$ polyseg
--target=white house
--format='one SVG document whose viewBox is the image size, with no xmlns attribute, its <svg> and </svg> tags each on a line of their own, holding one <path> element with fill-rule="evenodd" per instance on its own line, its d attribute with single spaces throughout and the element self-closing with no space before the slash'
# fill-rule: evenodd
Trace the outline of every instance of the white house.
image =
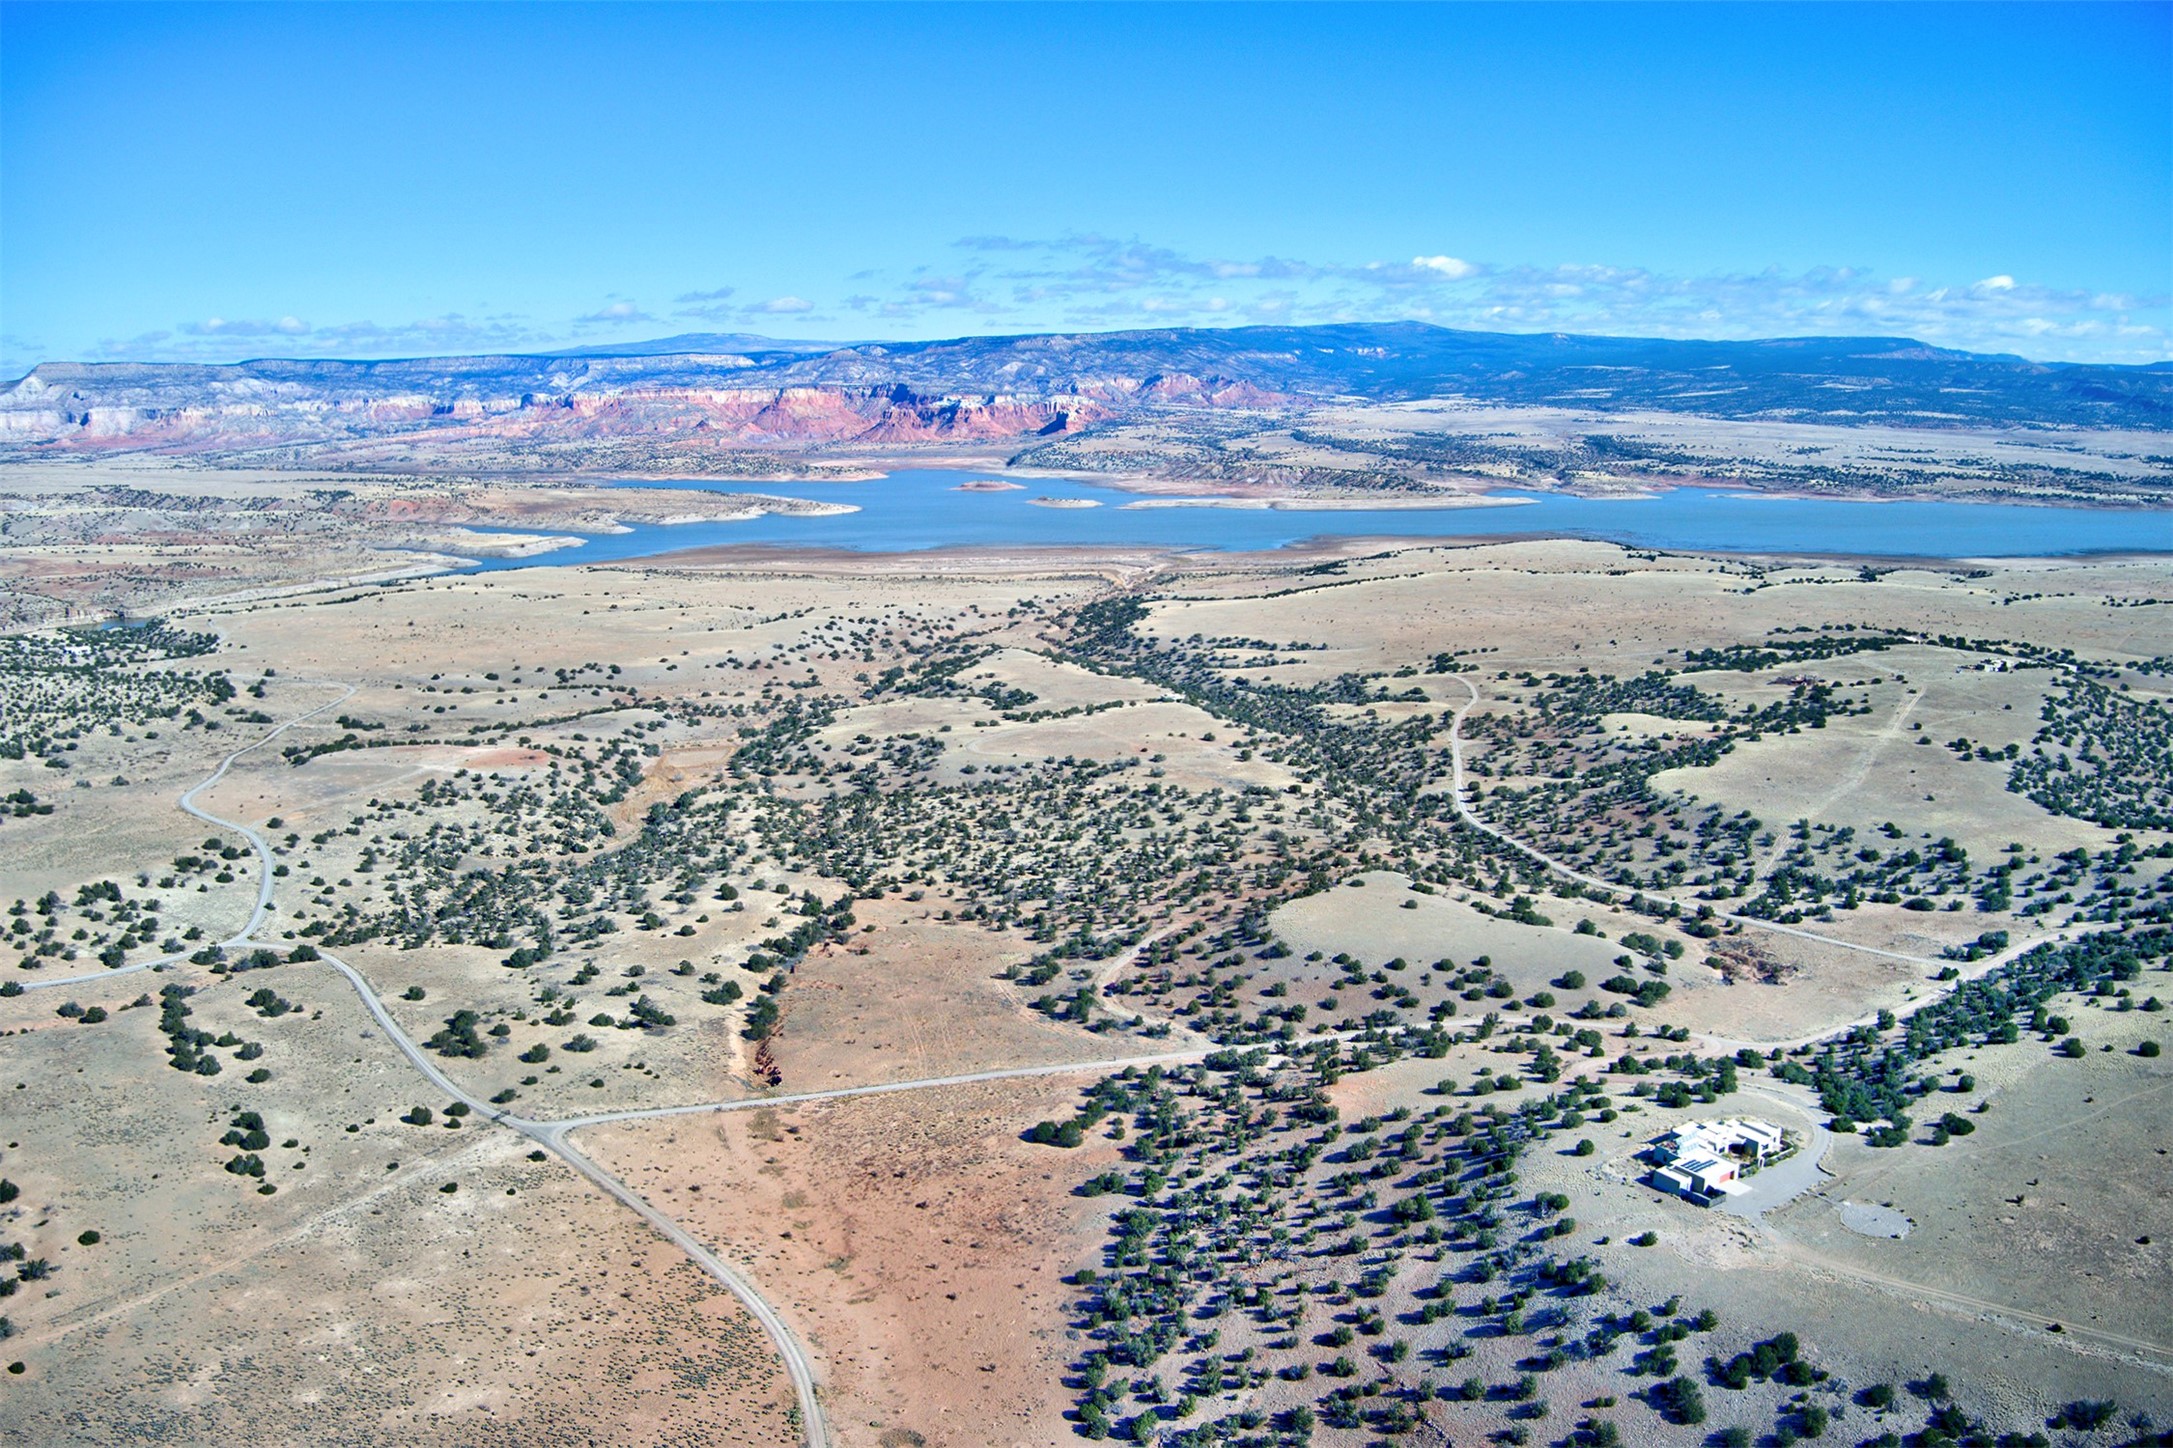
<svg viewBox="0 0 2173 1448">
<path fill-rule="evenodd" d="M 1751 1119 L 1730 1119 L 1692 1123 L 1663 1134 L 1652 1143 L 1651 1156 L 1656 1166 L 1651 1178 L 1656 1187 L 1705 1205 L 1739 1187 L 1745 1167 L 1767 1160 L 1785 1148 L 1784 1132 L 1769 1122 Z"/>
<path fill-rule="evenodd" d="M 1677 1157 L 1673 1162 L 1656 1168 L 1651 1177 L 1655 1184 L 1676 1195 L 1703 1203 L 1725 1194 L 1739 1179 L 1740 1165 L 1732 1159 L 1701 1154 Z"/>
</svg>

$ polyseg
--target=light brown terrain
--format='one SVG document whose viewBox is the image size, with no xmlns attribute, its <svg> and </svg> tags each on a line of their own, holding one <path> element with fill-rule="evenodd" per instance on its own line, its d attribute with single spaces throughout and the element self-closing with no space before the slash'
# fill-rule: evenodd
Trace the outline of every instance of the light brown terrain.
<svg viewBox="0 0 2173 1448">
<path fill-rule="evenodd" d="M 1067 1401 L 1058 1384 L 1070 1357 L 1064 1276 L 1092 1260 L 1108 1206 L 1073 1196 L 1078 1168 L 1100 1169 L 1118 1158 L 1109 1146 L 1052 1161 L 1049 1149 L 1020 1142 L 1018 1124 L 1069 1109 L 1077 1079 L 1002 1083 L 609 1128 L 594 1138 L 600 1156 L 711 1239 L 730 1242 L 829 1366 L 825 1387 L 839 1444 L 892 1445 L 917 1432 L 928 1445 L 1030 1445 L 1046 1441 Z"/>
<path fill-rule="evenodd" d="M 1301 1321 L 1285 1333 L 1232 1310 L 1157 1367 L 1168 1400 L 1119 1399 L 1168 1433 L 1225 1417 L 1238 1441 L 1324 1400 L 1345 1352 L 1379 1403 L 1428 1383 L 1427 1416 L 1460 1444 L 1516 1430 L 1553 1443 L 1596 1414 L 1640 1444 L 1772 1428 L 1800 1407 L 1780 1383 L 1706 1388 L 1703 1427 L 1666 1421 L 1621 1353 L 1538 1371 L 1538 1400 L 1434 1396 L 1469 1375 L 1506 1390 L 1542 1344 L 1678 1295 L 1719 1325 L 1678 1345 L 1684 1375 L 1785 1328 L 1800 1335 L 1840 1442 L 1923 1426 L 1916 1398 L 1879 1417 L 1850 1394 L 1943 1371 L 1961 1407 L 2001 1431 L 2030 1432 L 2075 1398 L 2173 1420 L 2163 1121 L 2166 964 L 2148 963 L 2127 996 L 2056 997 L 2083 1054 L 2070 1060 L 2045 1033 L 1939 1053 L 1912 1069 L 1972 1087 L 1929 1097 L 1907 1147 L 1839 1134 L 1813 1191 L 1755 1221 L 1659 1196 L 1636 1155 L 1664 1125 L 1722 1114 L 1766 1115 L 1807 1141 L 1831 1118 L 1773 1071 L 1788 1047 L 1929 1004 L 2032 947 L 2101 928 L 2085 909 L 2143 912 L 2166 893 L 2168 830 L 2057 814 L 2008 780 L 2073 680 L 2066 665 L 1984 670 L 2025 647 L 2072 650 L 2150 720 L 2167 712 L 2173 573 L 2150 559 L 1910 567 L 1692 557 L 1565 542 L 1385 549 L 1351 542 L 1294 558 L 1000 551 L 867 559 L 726 550 L 643 563 L 302 587 L 361 558 L 265 504 L 287 481 L 203 491 L 206 532 L 95 558 L 96 532 L 0 557 L 0 605 L 18 625 L 109 605 L 217 637 L 211 652 L 76 672 L 9 675 L 0 799 L 23 790 L 52 812 L 0 815 L 0 981 L 30 987 L 0 999 L 2 1242 L 51 1267 L 1 1301 L 0 1438 L 57 1442 L 791 1443 L 806 1432 L 775 1343 L 716 1277 L 492 1109 L 539 1129 L 595 1115 L 718 1103 L 731 1109 L 576 1125 L 561 1135 L 738 1272 L 779 1314 L 813 1368 L 826 1443 L 885 1447 L 1067 1443 L 1078 1432 L 1091 1271 L 1113 1272 L 1112 1220 L 1147 1198 L 1081 1185 L 1147 1162 L 1132 1114 L 1097 1116 L 1071 1148 L 1030 1140 L 1120 1063 L 1160 1057 L 1203 1122 L 1228 1069 L 1194 1066 L 1218 1039 L 1264 1048 L 1263 1079 L 1296 1083 L 1323 1046 L 1342 1063 L 1321 1087 L 1350 1133 L 1276 1190 L 1332 1224 L 1361 1118 L 1508 1109 L 1588 1079 L 1620 1113 L 1534 1140 L 1520 1159 L 1501 1242 L 1525 1240 L 1533 1192 L 1563 1191 L 1576 1226 L 1543 1251 L 1590 1257 L 1610 1285 L 1530 1336 L 1496 1330 L 1507 1281 L 1458 1279 L 1455 1316 L 1419 1321 L 1437 1280 L 1474 1262 L 1447 1237 L 1384 1228 L 1360 1253 L 1206 1265 L 1216 1282 L 1289 1280 Z M 1637 708 L 1549 723 L 1551 675 L 1637 678 L 1656 663 L 1736 718 L 1821 686 L 1853 709 L 1652 774 L 1653 819 L 1756 816 L 1739 869 L 1770 883 L 1804 824 L 1854 833 L 1806 858 L 1837 874 L 1865 843 L 2057 870 L 2062 851 L 2113 862 L 2032 915 L 1941 884 L 1935 909 L 1869 899 L 1772 929 L 1736 894 L 1701 934 L 1697 883 L 1644 887 L 1683 907 L 1665 919 L 1461 824 L 1451 781 L 1461 759 L 1477 817 L 1537 831 L 1536 788 L 1737 726 Z M 722 495 L 346 481 L 367 528 L 584 530 Z M 1770 646 L 1815 623 L 1907 636 L 1891 649 L 1688 671 L 1688 650 Z M 1660 1105 L 1663 1057 L 1745 1052 L 1740 1091 L 1711 1103 Z M 421 1055 L 485 1108 L 457 1115 L 331 965 L 293 954 L 307 942 L 353 967 Z M 1655 862 L 1629 806 L 1573 803 L 1562 836 Z M 194 986 L 185 1000 L 217 1075 L 170 1069 L 159 991 Z M 238 692 L 156 712 L 129 688 L 188 671 L 223 670 Z M 1258 1378 L 1176 1410 L 1184 1363 L 1246 1352 Z M 1164 1162 L 1180 1187 L 1243 1171 L 1206 1130 Z M 98 952 L 132 915 L 82 888 L 106 880 L 155 915 L 108 978 Z M 240 825 L 271 851 L 271 915 L 222 959 L 189 960 L 247 923 L 261 869 Z M 1369 1306 L 1417 1353 L 1393 1360 L 1328 1335 Z M 1418 771 L 1383 781 L 1320 747 L 1335 727 L 1391 763 Z M 1898 1240 L 1842 1226 L 1843 1203 L 1885 1204 L 1912 1224 Z M 228 754 L 300 719 L 195 798 L 219 825 L 174 806 Z M 1081 609 L 1135 602 L 1123 647 L 1095 645 Z M 1946 955 L 1996 926 L 2010 943 L 1945 973 Z M 1561 1081 L 1541 1081 L 1514 1037 L 1561 1052 Z M 1410 1042 L 1366 1048 L 1372 1012 L 1399 1017 Z M 1946 1108 L 1978 1124 L 1940 1146 L 1920 1139 Z M 244 1111 L 261 1113 L 266 1146 L 222 1142 Z M 1378 1433 L 1320 1423 L 1310 1441 L 1346 1448 Z M 468 1011 L 479 1052 L 437 1035 Z M 1346 1289 L 1386 1263 L 1378 1299 Z M 1014 1067 L 1049 1075 L 947 1083 Z"/>
</svg>

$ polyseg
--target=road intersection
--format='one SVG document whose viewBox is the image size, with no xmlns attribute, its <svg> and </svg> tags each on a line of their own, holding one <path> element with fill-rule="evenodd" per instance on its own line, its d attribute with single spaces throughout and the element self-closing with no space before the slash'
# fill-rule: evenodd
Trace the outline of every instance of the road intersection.
<svg viewBox="0 0 2173 1448">
<path fill-rule="evenodd" d="M 830 1438 L 809 1356 L 778 1310 L 731 1264 L 570 1141 L 570 1134 L 584 1128 L 636 1121 L 801 1104 L 1009 1080 L 1104 1073 L 1125 1068 L 1197 1062 L 1218 1048 L 1207 1044 L 1101 1060 L 1030 1065 L 900 1081 L 596 1113 L 550 1121 L 523 1117 L 476 1096 L 452 1079 L 398 1023 L 370 981 L 350 963 L 321 949 L 317 960 L 346 980 L 380 1030 L 416 1072 L 450 1099 L 465 1104 L 474 1114 L 531 1140 L 633 1212 L 739 1300 L 771 1337 L 793 1386 L 806 1448 L 829 1448 Z M 222 758 L 212 772 L 180 796 L 179 807 L 193 817 L 243 836 L 258 858 L 260 878 L 255 904 L 243 928 L 218 944 L 223 949 L 287 947 L 257 937 L 273 912 L 274 866 L 270 845 L 253 827 L 211 813 L 196 800 L 221 781 L 239 760 L 352 697 L 356 687 L 344 684 L 338 697 L 288 720 Z M 1627 898 L 1637 891 L 1585 873 L 1488 823 L 1470 806 L 1461 725 L 1482 698 L 1472 681 L 1456 674 L 1470 696 L 1451 719 L 1452 801 L 1463 824 L 1605 898 Z M 1946 962 L 1856 943 L 1750 916 L 1716 912 L 1720 920 L 1924 967 L 1942 967 Z M 50 989 L 181 964 L 187 955 L 168 955 L 108 970 L 23 982 L 24 990 Z M 2018 947 L 1977 965 L 1971 978 L 2020 952 Z M 1702 1037 L 1710 1047 L 1770 1044 Z M 1824 1151 L 1808 1154 L 1812 1172 Z"/>
</svg>

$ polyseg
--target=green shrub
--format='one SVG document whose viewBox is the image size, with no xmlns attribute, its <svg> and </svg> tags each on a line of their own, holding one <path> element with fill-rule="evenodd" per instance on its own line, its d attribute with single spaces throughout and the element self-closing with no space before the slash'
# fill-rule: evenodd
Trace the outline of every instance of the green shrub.
<svg viewBox="0 0 2173 1448">
<path fill-rule="evenodd" d="M 1707 1410 L 1698 1384 L 1688 1377 L 1677 1376 L 1653 1387 L 1650 1391 L 1651 1402 L 1672 1422 L 1683 1425 L 1696 1425 L 1706 1420 Z"/>
</svg>

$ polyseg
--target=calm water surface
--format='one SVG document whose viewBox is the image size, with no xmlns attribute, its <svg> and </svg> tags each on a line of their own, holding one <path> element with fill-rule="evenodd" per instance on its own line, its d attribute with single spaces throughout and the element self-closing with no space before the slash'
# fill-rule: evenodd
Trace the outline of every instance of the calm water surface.
<svg viewBox="0 0 2173 1448">
<path fill-rule="evenodd" d="M 1717 489 L 1685 488 L 1642 499 L 1601 500 L 1553 495 L 1498 494 L 1499 507 L 1316 510 L 1207 507 L 1125 507 L 1141 497 L 1081 480 L 1020 479 L 1024 488 L 997 492 L 964 491 L 960 484 L 1001 476 L 985 472 L 919 468 L 859 483 L 755 484 L 731 480 L 676 482 L 668 486 L 719 492 L 747 492 L 854 505 L 858 512 L 822 517 L 767 516 L 743 522 L 645 525 L 530 558 L 487 561 L 480 570 L 619 561 L 700 547 L 746 544 L 894 553 L 974 545 L 1149 546 L 1211 551 L 1263 551 L 1329 537 L 1480 539 L 1524 535 L 1566 536 L 1669 549 L 1943 558 L 2045 556 L 2114 552 L 2173 553 L 2173 512 L 1942 502 L 1873 502 L 1765 497 Z M 1032 499 L 1086 500 L 1098 506 L 1061 508 L 1037 505 Z"/>
</svg>

